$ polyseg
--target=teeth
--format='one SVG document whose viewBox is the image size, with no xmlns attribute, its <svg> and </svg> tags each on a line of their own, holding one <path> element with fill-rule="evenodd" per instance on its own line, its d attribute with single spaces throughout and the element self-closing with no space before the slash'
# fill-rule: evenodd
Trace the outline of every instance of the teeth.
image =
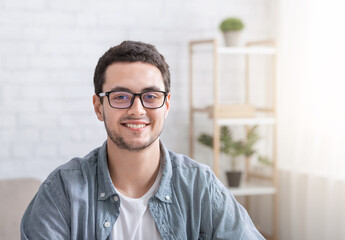
<svg viewBox="0 0 345 240">
<path fill-rule="evenodd" d="M 145 124 L 126 124 L 127 127 L 132 128 L 142 128 L 146 126 Z"/>
</svg>

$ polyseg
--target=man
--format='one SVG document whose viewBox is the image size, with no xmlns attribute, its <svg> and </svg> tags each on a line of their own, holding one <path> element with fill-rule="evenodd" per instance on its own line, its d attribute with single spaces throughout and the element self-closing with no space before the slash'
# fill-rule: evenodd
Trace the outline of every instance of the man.
<svg viewBox="0 0 345 240">
<path fill-rule="evenodd" d="M 170 107 L 170 77 L 169 68 L 163 56 L 159 54 L 154 46 L 140 42 L 126 41 L 108 50 L 100 59 L 96 67 L 94 76 L 95 94 L 93 98 L 94 109 L 98 119 L 104 123 L 108 138 L 105 143 L 82 158 L 76 158 L 52 172 L 42 185 L 23 216 L 21 227 L 22 239 L 178 239 L 263 239 L 254 226 L 247 213 L 215 176 L 209 168 L 196 162 L 185 156 L 169 151 L 159 139 L 166 118 Z"/>
</svg>

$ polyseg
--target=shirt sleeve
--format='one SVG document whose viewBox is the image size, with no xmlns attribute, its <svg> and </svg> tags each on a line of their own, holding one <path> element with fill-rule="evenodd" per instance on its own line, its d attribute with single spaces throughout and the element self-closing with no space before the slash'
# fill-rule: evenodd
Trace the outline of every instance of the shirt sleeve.
<svg viewBox="0 0 345 240">
<path fill-rule="evenodd" d="M 236 200 L 234 196 L 230 193 L 218 179 L 214 175 L 214 178 L 210 186 L 213 197 L 212 202 L 212 217 L 213 233 L 212 239 L 228 239 L 251 240 L 260 240 L 265 239 L 258 231 L 254 225 L 247 212 Z"/>
<path fill-rule="evenodd" d="M 62 239 L 66 240 L 70 239 L 70 205 L 61 180 L 57 173 L 51 180 L 47 180 L 41 185 L 39 190 L 27 208 L 22 219 L 21 226 L 21 240 L 36 239 Z"/>
</svg>

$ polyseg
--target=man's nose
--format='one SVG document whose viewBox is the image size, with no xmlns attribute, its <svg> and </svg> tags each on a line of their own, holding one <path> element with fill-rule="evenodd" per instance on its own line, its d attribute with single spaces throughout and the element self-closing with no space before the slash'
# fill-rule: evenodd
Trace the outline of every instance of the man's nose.
<svg viewBox="0 0 345 240">
<path fill-rule="evenodd" d="M 144 115 L 146 112 L 146 110 L 142 104 L 142 103 L 139 96 L 135 96 L 133 102 L 132 106 L 129 108 L 128 113 L 131 115 Z"/>
</svg>

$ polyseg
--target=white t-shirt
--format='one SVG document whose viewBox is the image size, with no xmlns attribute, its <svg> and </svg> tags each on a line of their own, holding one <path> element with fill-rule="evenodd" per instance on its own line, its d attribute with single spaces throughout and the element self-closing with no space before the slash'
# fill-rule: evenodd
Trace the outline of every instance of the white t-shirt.
<svg viewBox="0 0 345 240">
<path fill-rule="evenodd" d="M 112 239 L 115 240 L 125 239 L 126 240 L 160 240 L 161 238 L 157 228 L 154 220 L 150 212 L 148 207 L 148 203 L 149 199 L 153 196 L 158 188 L 159 184 L 162 174 L 162 169 L 160 166 L 159 172 L 155 181 L 151 188 L 141 197 L 136 199 L 128 197 L 118 192 L 120 199 L 120 213 L 118 218 L 114 225 L 112 232 Z"/>
</svg>

